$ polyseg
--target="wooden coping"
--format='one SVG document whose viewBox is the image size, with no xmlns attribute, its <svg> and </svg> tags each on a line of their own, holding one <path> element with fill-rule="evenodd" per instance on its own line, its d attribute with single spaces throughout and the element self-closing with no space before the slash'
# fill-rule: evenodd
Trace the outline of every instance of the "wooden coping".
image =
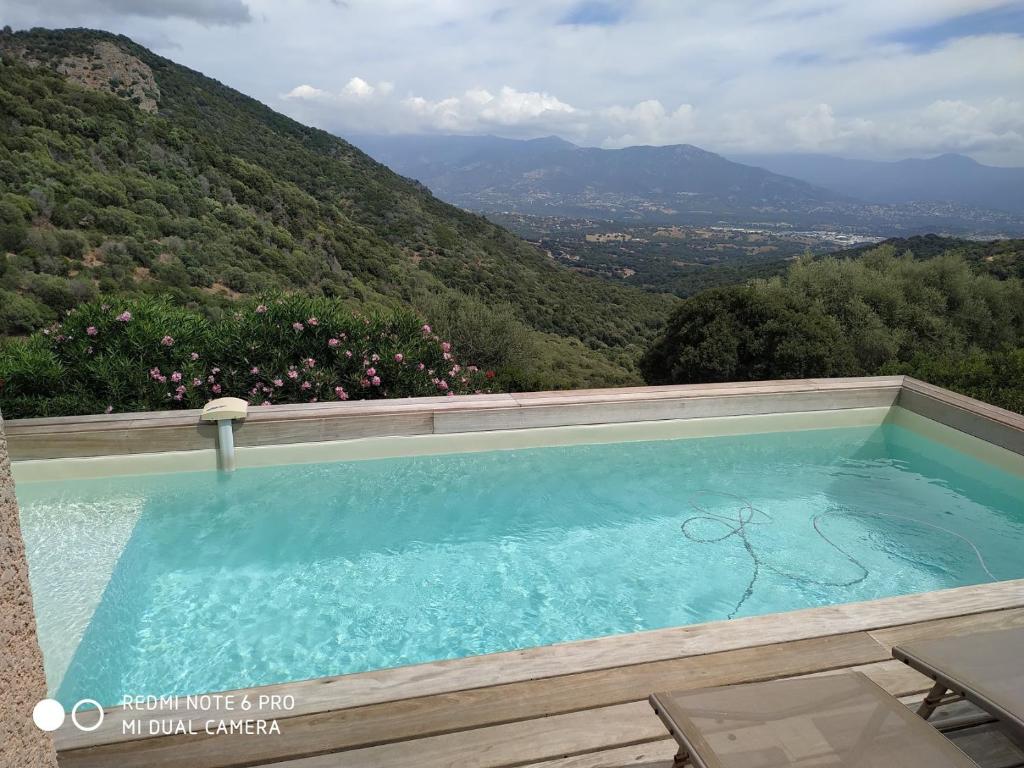
<svg viewBox="0 0 1024 768">
<path fill-rule="evenodd" d="M 252 407 L 246 420 L 235 424 L 235 445 L 241 447 L 342 440 L 375 437 L 462 433 L 484 431 L 830 410 L 893 405 L 902 390 L 904 376 L 845 379 L 804 379 L 783 381 L 478 395 Z M 12 420 L 5 423 L 12 461 L 211 449 L 215 447 L 216 425 L 200 422 L 197 410 Z"/>
<path fill-rule="evenodd" d="M 254 407 L 245 421 L 235 425 L 235 445 L 244 447 L 417 435 L 447 435 L 487 431 L 838 410 L 896 405 L 1019 454 L 1024 454 L 1024 416 L 904 376 L 835 379 L 804 379 L 777 381 L 457 396 Z M 209 450 L 216 446 L 216 425 L 200 422 L 197 410 L 12 420 L 5 422 L 11 460 L 24 460 Z"/>
</svg>

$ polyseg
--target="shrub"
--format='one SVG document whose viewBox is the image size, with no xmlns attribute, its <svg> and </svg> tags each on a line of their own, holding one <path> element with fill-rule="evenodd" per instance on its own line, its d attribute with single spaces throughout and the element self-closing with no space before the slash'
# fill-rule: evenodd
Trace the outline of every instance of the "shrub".
<svg viewBox="0 0 1024 768">
<path fill-rule="evenodd" d="M 193 408 L 219 396 L 239 396 L 254 405 L 471 393 L 487 389 L 495 374 L 458 363 L 451 345 L 414 314 L 404 311 L 362 315 L 348 311 L 338 300 L 286 297 L 239 303 L 217 321 L 162 298 L 95 301 L 73 310 L 62 322 L 24 339 L 0 340 L 0 408 L 9 417 L 76 414 L 108 409 L 122 411 Z"/>
</svg>

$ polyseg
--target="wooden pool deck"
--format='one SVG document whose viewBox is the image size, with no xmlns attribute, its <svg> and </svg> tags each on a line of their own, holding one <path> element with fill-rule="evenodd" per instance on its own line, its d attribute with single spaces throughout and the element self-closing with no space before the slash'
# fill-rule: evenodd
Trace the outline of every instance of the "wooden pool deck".
<svg viewBox="0 0 1024 768">
<path fill-rule="evenodd" d="M 174 735 L 143 738 L 123 735 L 122 722 L 132 716 L 119 709 L 108 710 L 103 727 L 87 735 L 66 726 L 56 733 L 61 768 L 236 768 L 261 764 L 281 768 L 457 768 L 616 768 L 630 766 L 669 768 L 676 747 L 646 701 L 649 693 L 857 669 L 910 706 L 921 699 L 932 682 L 891 657 L 891 646 L 909 640 L 1024 625 L 1024 579 L 886 599 L 617 636 L 506 653 L 251 689 L 246 694 L 292 694 L 296 705 L 289 711 L 266 710 L 248 716 L 277 717 L 280 735 Z M 1024 767 L 1024 746 L 1013 743 L 992 719 L 962 702 L 937 711 L 933 721 L 983 768 Z M 159 717 L 188 720 L 200 731 L 210 714 L 182 707 Z"/>
</svg>

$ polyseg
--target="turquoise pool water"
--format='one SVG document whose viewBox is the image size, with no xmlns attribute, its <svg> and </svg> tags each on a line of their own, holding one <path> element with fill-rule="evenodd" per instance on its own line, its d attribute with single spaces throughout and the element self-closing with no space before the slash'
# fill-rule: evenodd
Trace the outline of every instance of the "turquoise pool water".
<svg viewBox="0 0 1024 768">
<path fill-rule="evenodd" d="M 230 477 L 203 472 L 21 485 L 19 493 L 48 676 L 64 704 L 86 697 L 117 704 L 124 694 L 187 694 L 347 673 L 641 630 L 1024 577 L 1024 480 L 894 426 L 868 427 L 476 453 L 240 470 Z"/>
</svg>

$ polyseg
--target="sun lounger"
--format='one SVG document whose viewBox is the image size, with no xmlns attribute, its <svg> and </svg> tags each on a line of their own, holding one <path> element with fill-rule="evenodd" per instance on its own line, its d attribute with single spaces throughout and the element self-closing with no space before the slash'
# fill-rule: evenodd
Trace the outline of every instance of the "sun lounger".
<svg viewBox="0 0 1024 768">
<path fill-rule="evenodd" d="M 965 699 L 997 718 L 1015 737 L 1024 742 L 1024 627 L 925 640 L 893 647 L 893 656 L 937 682 L 917 712 L 927 719 L 938 705 L 943 702 L 948 692 Z"/>
<path fill-rule="evenodd" d="M 714 768 L 976 768 L 975 763 L 915 713 L 858 672 L 837 674 L 668 693 L 655 693 L 649 698 L 653 708 L 681 747 L 673 765 Z"/>
</svg>

